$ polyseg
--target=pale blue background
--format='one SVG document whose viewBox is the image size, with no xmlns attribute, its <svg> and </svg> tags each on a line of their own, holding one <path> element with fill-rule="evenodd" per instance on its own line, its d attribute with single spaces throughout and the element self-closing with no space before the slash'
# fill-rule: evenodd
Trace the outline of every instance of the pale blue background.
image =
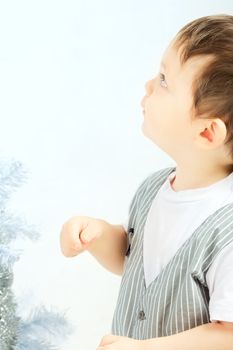
<svg viewBox="0 0 233 350">
<path fill-rule="evenodd" d="M 95 350 L 103 336 L 109 333 L 121 278 L 104 269 L 86 252 L 76 258 L 68 259 L 61 255 L 59 244 L 59 235 L 62 224 L 73 215 L 86 215 L 102 218 L 114 224 L 125 222 L 129 203 L 139 183 L 152 171 L 174 164 L 173 160 L 142 134 L 141 127 L 143 119 L 140 103 L 144 93 L 145 82 L 157 73 L 162 54 L 169 42 L 180 28 L 194 18 L 217 13 L 233 13 L 233 0 L 217 2 L 211 1 L 197 1 L 103 0 L 1 1 L 0 5 L 0 114 L 1 118 L 0 139 L 0 155 L 21 161 L 30 172 L 30 180 L 11 197 L 10 208 L 21 215 L 25 216 L 29 223 L 37 225 L 41 233 L 41 240 L 35 244 L 24 242 L 25 253 L 15 268 L 14 288 L 17 295 L 28 293 L 35 305 L 40 302 L 67 311 L 68 318 L 76 326 L 76 333 L 62 346 L 63 350 Z M 21 304 L 23 312 L 27 314 L 27 305 Z"/>
</svg>

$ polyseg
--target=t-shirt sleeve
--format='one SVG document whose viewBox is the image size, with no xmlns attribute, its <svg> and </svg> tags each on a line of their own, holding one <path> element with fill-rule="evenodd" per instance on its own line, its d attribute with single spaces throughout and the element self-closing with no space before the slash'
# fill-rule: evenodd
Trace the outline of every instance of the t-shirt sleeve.
<svg viewBox="0 0 233 350">
<path fill-rule="evenodd" d="M 209 290 L 210 299 L 209 304 L 209 308 L 210 318 L 211 322 L 222 321 L 233 322 L 233 262 L 233 242 L 224 247 L 221 251 L 212 264 L 207 272 L 206 276 L 206 280 Z"/>
</svg>

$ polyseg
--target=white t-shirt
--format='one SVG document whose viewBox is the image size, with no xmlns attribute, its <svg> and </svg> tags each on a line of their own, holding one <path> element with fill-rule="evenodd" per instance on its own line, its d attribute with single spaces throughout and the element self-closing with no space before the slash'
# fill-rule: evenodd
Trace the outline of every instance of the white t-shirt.
<svg viewBox="0 0 233 350">
<path fill-rule="evenodd" d="M 177 172 L 173 171 L 168 177 L 159 190 L 153 201 L 148 214 L 145 225 L 143 246 L 144 272 L 147 287 L 152 282 L 174 255 L 181 246 L 192 234 L 199 225 L 211 214 L 221 207 L 233 201 L 233 173 L 209 186 L 195 189 L 176 191 L 172 188 L 171 183 Z M 209 306 L 210 320 L 215 323 L 217 320 L 224 321 L 233 322 L 233 243 L 223 248 L 215 259 L 207 272 L 206 277 L 210 297 Z M 123 225 L 127 232 L 127 221 Z"/>
</svg>

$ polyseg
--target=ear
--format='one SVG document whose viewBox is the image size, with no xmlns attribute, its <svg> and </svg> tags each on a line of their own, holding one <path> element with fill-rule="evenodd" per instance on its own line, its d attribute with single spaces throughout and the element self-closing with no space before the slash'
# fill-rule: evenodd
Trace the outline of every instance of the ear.
<svg viewBox="0 0 233 350">
<path fill-rule="evenodd" d="M 198 130 L 197 128 L 198 136 L 196 133 L 196 140 L 201 148 L 212 149 L 217 148 L 224 144 L 224 141 L 226 137 L 227 133 L 226 125 L 225 124 L 220 118 L 215 118 L 217 119 L 207 119 L 209 120 L 202 119 L 202 124 L 200 121 L 199 126 Z"/>
</svg>

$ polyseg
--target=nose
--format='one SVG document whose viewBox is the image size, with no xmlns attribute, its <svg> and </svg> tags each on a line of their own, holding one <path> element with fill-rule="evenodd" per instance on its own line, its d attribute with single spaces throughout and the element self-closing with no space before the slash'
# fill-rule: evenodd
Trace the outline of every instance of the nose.
<svg viewBox="0 0 233 350">
<path fill-rule="evenodd" d="M 145 88 L 148 95 L 150 95 L 153 91 L 153 85 L 154 79 L 151 79 L 147 81 L 145 85 Z"/>
<path fill-rule="evenodd" d="M 141 105 L 144 110 L 145 108 L 145 101 L 148 96 L 153 92 L 152 85 L 153 79 L 149 80 L 148 80 L 145 85 L 146 94 L 141 101 Z"/>
</svg>

